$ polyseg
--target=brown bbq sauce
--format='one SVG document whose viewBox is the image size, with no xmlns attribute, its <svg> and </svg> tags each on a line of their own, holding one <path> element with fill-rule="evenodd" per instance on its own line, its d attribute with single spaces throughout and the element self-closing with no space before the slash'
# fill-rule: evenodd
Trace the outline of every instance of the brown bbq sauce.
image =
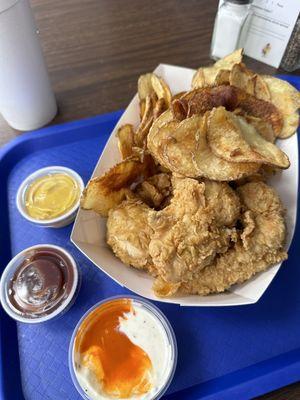
<svg viewBox="0 0 300 400">
<path fill-rule="evenodd" d="M 63 253 L 56 249 L 48 248 L 38 248 L 28 253 L 28 255 L 18 267 L 8 285 L 8 298 L 15 311 L 21 315 L 30 318 L 39 318 L 50 314 L 59 307 L 71 292 L 74 281 L 74 274 L 71 262 Z"/>
</svg>

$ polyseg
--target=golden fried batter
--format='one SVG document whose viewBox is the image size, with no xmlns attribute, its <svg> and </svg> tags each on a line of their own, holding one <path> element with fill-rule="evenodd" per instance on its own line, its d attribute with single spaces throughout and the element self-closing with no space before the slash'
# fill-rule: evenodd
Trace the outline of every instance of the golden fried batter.
<svg viewBox="0 0 300 400">
<path fill-rule="evenodd" d="M 149 206 L 156 209 L 165 206 L 172 190 L 171 186 L 170 175 L 166 173 L 161 173 L 152 176 L 141 183 L 136 188 L 135 192 L 139 198 L 143 201 Z"/>
<path fill-rule="evenodd" d="M 149 246 L 149 252 L 160 276 L 166 281 L 173 283 L 188 281 L 196 273 L 213 262 L 216 254 L 226 252 L 235 230 L 225 226 L 234 224 L 239 214 L 239 199 L 228 185 L 215 182 L 200 183 L 192 179 L 174 177 L 172 181 L 174 189 L 174 195 L 169 206 L 159 212 L 150 212 L 148 220 L 153 232 Z M 228 202 L 226 210 L 221 205 L 227 198 Z"/>
<path fill-rule="evenodd" d="M 262 182 L 251 182 L 237 189 L 246 210 L 243 220 L 244 227 L 239 240 L 232 249 L 216 258 L 215 262 L 201 271 L 188 282 L 181 285 L 181 289 L 184 293 L 206 295 L 210 293 L 222 292 L 234 284 L 243 282 L 247 280 L 257 273 L 262 271 L 269 267 L 286 259 L 288 254 L 283 249 L 286 233 L 285 223 L 283 217 L 284 211 L 280 200 L 274 189 Z"/>
<path fill-rule="evenodd" d="M 117 257 L 123 262 L 128 265 L 134 266 L 135 268 L 148 270 L 150 272 L 154 271 L 151 258 L 148 249 L 152 232 L 152 230 L 148 223 L 148 216 L 150 209 L 148 206 L 139 200 L 127 200 L 109 211 L 107 223 L 107 242 L 110 246 Z"/>
</svg>

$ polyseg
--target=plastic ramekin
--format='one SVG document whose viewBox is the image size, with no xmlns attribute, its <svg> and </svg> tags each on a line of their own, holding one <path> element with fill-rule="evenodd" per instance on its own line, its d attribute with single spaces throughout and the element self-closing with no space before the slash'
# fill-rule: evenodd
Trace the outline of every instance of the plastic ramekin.
<svg viewBox="0 0 300 400">
<path fill-rule="evenodd" d="M 81 277 L 78 267 L 72 255 L 63 248 L 62 247 L 50 244 L 40 244 L 25 249 L 16 255 L 7 265 L 2 274 L 0 282 L 0 301 L 3 308 L 9 316 L 17 321 L 30 324 L 42 323 L 60 316 L 67 312 L 74 302 L 80 289 Z M 8 283 L 13 276 L 16 270 L 32 250 L 39 249 L 49 249 L 49 247 L 62 253 L 69 262 L 73 269 L 74 281 L 70 292 L 67 298 L 63 301 L 61 305 L 48 315 L 37 318 L 32 318 L 24 317 L 14 310 L 9 301 L 7 293 L 8 293 Z"/>
<path fill-rule="evenodd" d="M 158 400 L 164 395 L 171 383 L 177 366 L 177 343 L 174 331 L 165 315 L 154 305 L 151 302 L 132 295 L 121 295 L 117 296 L 114 296 L 103 300 L 97 303 L 86 312 L 79 321 L 75 328 L 70 341 L 68 358 L 70 374 L 75 387 L 83 399 L 90 400 L 86 393 L 81 386 L 76 376 L 74 362 L 74 344 L 77 333 L 81 325 L 85 319 L 92 311 L 106 303 L 116 300 L 123 299 L 129 299 L 138 304 L 146 308 L 161 324 L 164 329 L 170 344 L 171 354 L 171 360 L 172 364 L 170 368 L 169 374 L 165 382 L 151 400 Z"/>
<path fill-rule="evenodd" d="M 46 227 L 59 228 L 68 225 L 74 221 L 78 209 L 80 204 L 80 195 L 78 200 L 74 206 L 66 213 L 58 217 L 51 219 L 46 220 L 42 220 L 36 219 L 32 217 L 27 213 L 25 204 L 26 192 L 30 184 L 38 178 L 49 174 L 62 173 L 68 175 L 72 178 L 76 180 L 80 188 L 80 192 L 82 192 L 84 188 L 84 184 L 82 178 L 73 170 L 69 168 L 61 166 L 50 166 L 38 170 L 28 176 L 21 184 L 17 192 L 16 203 L 18 210 L 23 217 L 29 221 L 41 227 Z"/>
</svg>

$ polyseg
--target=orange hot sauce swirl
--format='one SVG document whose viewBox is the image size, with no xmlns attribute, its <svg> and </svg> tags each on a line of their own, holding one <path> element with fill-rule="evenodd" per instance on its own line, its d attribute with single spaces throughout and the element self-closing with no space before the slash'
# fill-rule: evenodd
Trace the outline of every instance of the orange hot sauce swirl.
<svg viewBox="0 0 300 400">
<path fill-rule="evenodd" d="M 106 394 L 118 398 L 126 398 L 136 395 L 141 395 L 147 393 L 152 387 L 151 378 L 152 364 L 148 355 L 143 349 L 131 342 L 129 338 L 119 330 L 120 323 L 120 319 L 126 318 L 126 313 L 134 312 L 131 299 L 118 299 L 100 306 L 90 313 L 81 325 L 76 336 L 75 343 L 75 351 L 79 352 L 83 365 L 93 372 L 102 388 Z"/>
</svg>

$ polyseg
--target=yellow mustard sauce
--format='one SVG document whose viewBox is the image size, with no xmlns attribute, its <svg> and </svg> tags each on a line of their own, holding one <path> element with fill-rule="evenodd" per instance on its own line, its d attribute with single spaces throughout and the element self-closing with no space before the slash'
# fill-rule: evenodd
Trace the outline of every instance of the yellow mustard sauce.
<svg viewBox="0 0 300 400">
<path fill-rule="evenodd" d="M 25 204 L 27 213 L 33 218 L 40 220 L 47 220 L 55 218 L 67 213 L 67 212 L 71 210 L 78 200 L 80 195 L 80 188 L 78 182 L 67 174 L 61 173 L 53 173 L 41 177 L 32 182 L 27 189 L 25 197 Z"/>
</svg>

